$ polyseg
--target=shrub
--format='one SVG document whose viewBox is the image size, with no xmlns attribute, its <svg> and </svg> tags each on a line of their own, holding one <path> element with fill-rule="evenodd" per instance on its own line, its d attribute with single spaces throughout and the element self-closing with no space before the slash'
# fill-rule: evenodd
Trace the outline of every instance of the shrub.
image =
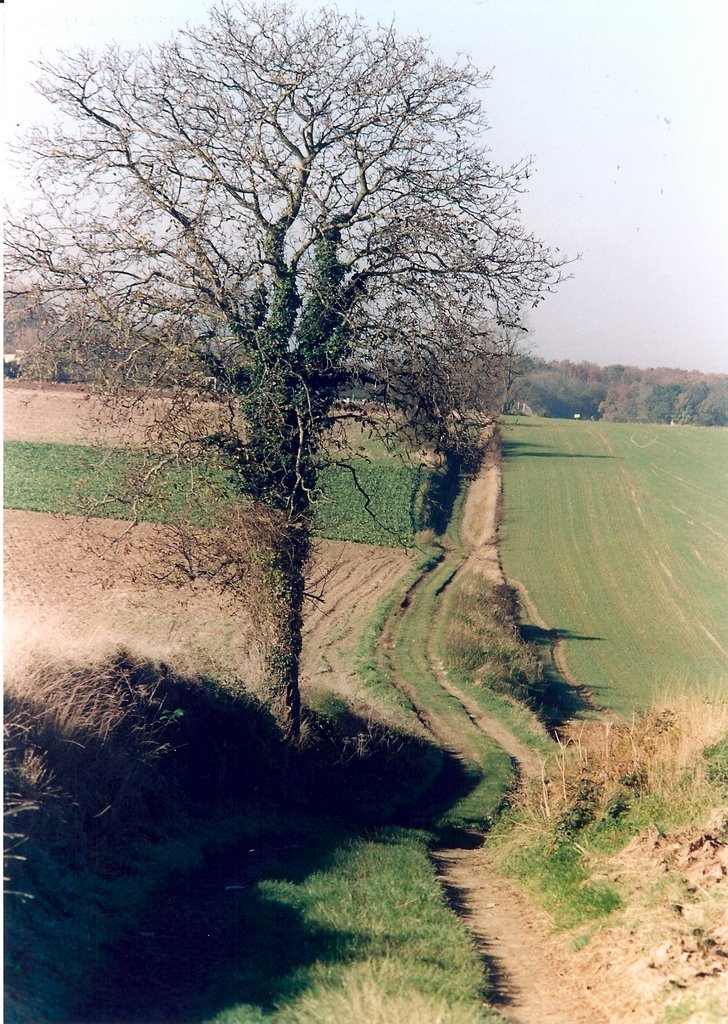
<svg viewBox="0 0 728 1024">
<path fill-rule="evenodd" d="M 656 707 L 630 722 L 584 722 L 559 740 L 558 752 L 547 768 L 549 777 L 522 788 L 511 815 L 497 828 L 494 840 L 498 860 L 528 885 L 537 889 L 561 926 L 572 927 L 607 915 L 621 905 L 620 895 L 599 870 L 604 860 L 622 849 L 632 837 L 649 829 L 662 836 L 683 826 L 707 821 L 724 797 L 728 718 L 728 702 L 686 697 L 674 700 L 670 708 Z"/>
<path fill-rule="evenodd" d="M 495 584 L 480 576 L 470 575 L 448 595 L 447 618 L 441 641 L 444 656 L 449 665 L 472 674 L 475 682 L 494 690 L 515 697 L 536 711 L 542 708 L 546 698 L 546 687 L 540 662 L 529 646 L 521 640 L 517 624 L 517 601 L 514 591 L 505 584 Z"/>
<path fill-rule="evenodd" d="M 283 761 L 272 762 L 274 727 L 266 712 L 249 697 L 228 692 L 210 681 L 180 678 L 166 665 L 118 649 L 99 662 L 88 664 L 40 661 L 26 665 L 23 679 L 7 680 L 6 709 L 7 786 L 16 801 L 34 806 L 16 824 L 32 845 L 41 844 L 94 862 L 97 867 L 113 870 L 114 853 L 133 835 L 172 813 L 181 799 L 202 799 L 208 794 L 243 796 L 271 784 Z"/>
</svg>

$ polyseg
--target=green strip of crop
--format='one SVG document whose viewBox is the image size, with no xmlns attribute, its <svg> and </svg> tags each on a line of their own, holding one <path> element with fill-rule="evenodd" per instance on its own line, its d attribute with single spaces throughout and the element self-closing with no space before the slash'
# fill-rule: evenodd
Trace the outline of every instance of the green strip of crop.
<svg viewBox="0 0 728 1024">
<path fill-rule="evenodd" d="M 4 504 L 6 508 L 48 513 L 80 515 L 91 510 L 96 517 L 127 519 L 132 515 L 128 502 L 108 498 L 123 494 L 125 478 L 133 468 L 133 455 L 127 452 L 112 452 L 80 445 L 40 444 L 21 442 L 6 442 L 4 448 Z M 416 533 L 423 528 L 423 492 L 431 485 L 432 473 L 394 460 L 370 462 L 355 459 L 356 479 L 350 471 L 340 467 L 328 467 L 321 476 L 322 496 L 317 507 L 316 533 L 324 538 L 390 546 L 413 545 Z M 153 522 L 164 522 L 177 517 L 189 518 L 200 525 L 209 525 L 198 508 L 192 509 L 188 503 L 190 480 L 188 470 L 171 469 L 164 474 L 155 497 L 143 500 L 138 510 L 140 518 Z M 208 481 L 218 490 L 231 486 L 224 471 L 212 471 Z M 207 479 L 204 467 L 197 469 L 196 485 Z"/>
<path fill-rule="evenodd" d="M 355 461 L 354 472 L 344 467 L 328 467 L 321 474 L 322 497 L 317 508 L 317 533 L 330 539 L 345 540 L 388 546 L 411 545 L 417 532 L 422 528 L 422 489 L 428 485 L 431 473 L 418 468 L 391 461 Z"/>
<path fill-rule="evenodd" d="M 82 514 L 84 503 L 90 499 L 99 501 L 120 485 L 120 472 L 102 461 L 105 454 L 86 446 L 6 442 L 4 446 L 4 506 L 8 508 L 50 513 Z M 119 506 L 110 510 L 107 514 L 123 517 L 123 508 Z"/>
</svg>

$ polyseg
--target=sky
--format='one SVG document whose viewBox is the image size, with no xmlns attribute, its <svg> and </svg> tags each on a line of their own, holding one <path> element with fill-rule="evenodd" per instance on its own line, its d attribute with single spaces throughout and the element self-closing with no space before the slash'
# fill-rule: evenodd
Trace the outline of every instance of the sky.
<svg viewBox="0 0 728 1024">
<path fill-rule="evenodd" d="M 359 14 L 372 23 L 394 21 L 402 33 L 424 33 L 435 53 L 447 60 L 466 52 L 481 69 L 492 69 L 491 85 L 482 97 L 491 127 L 486 139 L 494 161 L 507 165 L 530 155 L 535 169 L 521 205 L 525 225 L 552 247 L 575 260 L 558 292 L 525 316 L 531 353 L 544 358 L 728 372 L 728 25 L 726 0 L 470 0 L 337 0 L 340 11 Z M 208 0 L 125 0 L 124 4 L 103 6 L 96 0 L 8 0 L 2 5 L 5 133 L 16 138 L 29 124 L 51 118 L 51 108 L 32 91 L 33 61 L 61 49 L 98 48 L 111 41 L 130 46 L 162 40 L 186 22 L 203 21 Z M 19 201 L 9 168 L 5 168 L 6 200 L 12 205 Z M 315 10 L 320 0 L 296 0 L 298 9 Z"/>
</svg>

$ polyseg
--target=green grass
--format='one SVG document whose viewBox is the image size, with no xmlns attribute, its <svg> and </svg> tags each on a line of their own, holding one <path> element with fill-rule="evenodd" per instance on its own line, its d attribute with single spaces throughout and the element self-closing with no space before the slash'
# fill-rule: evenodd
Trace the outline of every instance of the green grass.
<svg viewBox="0 0 728 1024">
<path fill-rule="evenodd" d="M 362 836 L 344 838 L 332 853 L 325 853 L 325 869 L 284 871 L 259 881 L 253 895 L 265 908 L 270 927 L 263 933 L 238 920 L 238 941 L 221 963 L 218 978 L 223 979 L 206 992 L 194 1018 L 209 1024 L 245 1024 L 267 1020 L 283 1024 L 305 1021 L 349 1020 L 365 1024 L 360 996 L 367 983 L 377 991 L 369 995 L 381 1014 L 390 1006 L 390 1019 L 402 1019 L 392 1012 L 396 1006 L 421 1004 L 439 1009 L 443 1020 L 493 1020 L 495 1016 L 480 1008 L 484 981 L 482 965 L 464 928 L 448 910 L 428 859 L 428 834 L 407 829 L 388 828 Z M 323 857 L 312 834 L 307 839 L 305 859 Z M 220 1007 L 210 1017 L 209 1006 Z"/>
<path fill-rule="evenodd" d="M 119 480 L 119 475 L 107 467 L 98 466 L 99 454 L 92 448 L 76 445 L 38 444 L 26 442 L 6 442 L 4 446 L 4 507 L 40 512 L 80 513 L 84 497 L 101 500 Z M 119 515 L 123 510 L 119 507 L 115 510 Z"/>
<path fill-rule="evenodd" d="M 493 585 L 481 577 L 466 577 L 457 580 L 444 592 L 442 612 L 436 623 L 434 638 L 437 652 L 441 658 L 451 681 L 485 713 L 498 720 L 522 742 L 544 757 L 553 751 L 553 743 L 539 724 L 528 702 L 516 699 L 509 684 L 514 664 L 518 666 L 521 657 L 520 648 L 527 654 L 527 662 L 534 657 L 524 644 L 516 641 L 502 620 L 498 623 L 492 614 L 497 607 Z M 466 647 L 466 651 L 477 655 L 470 664 L 463 664 L 463 632 L 473 644 Z M 536 700 L 535 707 L 544 711 L 544 701 Z"/>
<path fill-rule="evenodd" d="M 435 477 L 431 471 L 410 466 L 392 457 L 375 461 L 354 460 L 356 478 L 347 468 L 331 467 L 323 471 L 321 484 L 323 493 L 317 511 L 317 534 L 325 538 L 392 546 L 413 544 L 416 533 L 428 525 L 423 496 Z M 19 442 L 6 442 L 4 449 L 4 506 L 8 508 L 49 513 L 82 514 L 90 502 L 99 501 L 121 489 L 129 454 L 116 453 L 105 462 L 105 452 L 84 446 Z M 168 474 L 162 495 L 142 507 L 141 518 L 158 522 L 185 512 L 187 473 L 173 471 Z M 94 510 L 94 514 L 123 519 L 130 516 L 129 509 L 117 501 Z"/>
<path fill-rule="evenodd" d="M 413 705 L 400 691 L 393 687 L 388 674 L 384 671 L 377 654 L 377 645 L 382 635 L 389 617 L 394 611 L 406 592 L 422 575 L 435 567 L 442 558 L 442 552 L 438 547 L 432 546 L 427 548 L 411 572 L 407 574 L 385 599 L 379 602 L 362 631 L 356 651 L 356 671 L 374 702 L 379 706 L 400 711 L 407 718 L 414 713 Z"/>
<path fill-rule="evenodd" d="M 607 917 L 622 905 L 622 898 L 616 889 L 606 881 L 591 879 L 592 870 L 585 862 L 580 850 L 569 840 L 555 841 L 549 835 L 536 838 L 531 837 L 519 847 L 515 848 L 506 864 L 507 868 L 526 885 L 540 894 L 544 906 L 551 912 L 558 927 L 575 928 Z"/>
<path fill-rule="evenodd" d="M 419 706 L 426 708 L 463 737 L 472 754 L 467 770 L 468 780 L 465 792 L 456 803 L 445 810 L 438 821 L 440 828 L 487 828 L 498 815 L 506 795 L 513 783 L 513 770 L 510 758 L 499 746 L 473 724 L 460 704 L 443 689 L 432 673 L 427 651 L 440 590 L 456 569 L 456 565 L 448 564 L 428 575 L 420 586 L 402 621 L 396 640 L 395 655 L 399 673 L 416 695 Z"/>
<path fill-rule="evenodd" d="M 725 679 L 728 626 L 725 605 L 728 566 L 728 432 L 711 428 L 508 419 L 503 424 L 505 521 L 502 531 L 502 557 L 507 577 L 523 581 L 542 618 L 562 635 L 568 670 L 593 693 L 596 703 L 624 713 L 647 706 L 654 696 L 696 685 L 714 685 Z"/>
</svg>

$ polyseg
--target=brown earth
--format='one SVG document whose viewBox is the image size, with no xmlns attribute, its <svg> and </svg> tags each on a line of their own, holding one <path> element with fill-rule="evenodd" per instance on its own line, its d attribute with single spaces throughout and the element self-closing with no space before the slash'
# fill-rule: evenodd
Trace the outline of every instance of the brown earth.
<svg viewBox="0 0 728 1024">
<path fill-rule="evenodd" d="M 555 935 L 552 919 L 544 912 L 537 910 L 513 884 L 487 866 L 483 851 L 455 850 L 439 851 L 435 859 L 438 872 L 453 902 L 460 910 L 495 981 L 494 1005 L 514 1024 L 609 1024 L 622 1018 L 611 1016 L 604 1011 L 601 999 L 586 971 L 578 964 L 566 938 Z"/>
<path fill-rule="evenodd" d="M 665 1020 L 664 1007 L 673 1007 L 673 1019 L 697 1024 L 728 1019 L 728 911 L 726 906 L 728 882 L 728 845 L 724 839 L 728 828 L 728 807 L 716 812 L 705 830 L 686 829 L 666 837 L 652 827 L 634 838 L 628 846 L 609 861 L 609 877 L 628 897 L 631 914 L 601 930 L 584 951 L 585 962 L 600 979 L 605 998 L 621 1008 L 616 1021 L 639 1023 Z M 676 1011 L 683 999 L 688 1006 L 699 993 L 702 1007 L 714 1003 L 715 1015 Z M 650 928 L 640 927 L 640 914 L 650 921 Z"/>
<path fill-rule="evenodd" d="M 397 548 L 383 548 L 371 545 L 326 541 L 316 543 L 316 555 L 309 586 L 319 589 L 320 597 L 307 611 L 304 630 L 304 647 L 301 666 L 303 687 L 313 685 L 336 691 L 351 697 L 356 695 L 361 687 L 355 668 L 355 653 L 362 631 L 375 608 L 412 566 L 415 556 Z"/>
<path fill-rule="evenodd" d="M 502 583 L 504 579 L 497 544 L 498 529 L 500 521 L 500 510 L 502 482 L 500 450 L 497 435 L 491 427 L 485 433 L 486 453 L 479 471 L 469 488 L 465 503 L 461 528 L 461 541 L 466 554 L 465 570 L 478 572 L 493 582 Z"/>
<path fill-rule="evenodd" d="M 241 678 L 241 683 L 256 690 L 261 684 L 261 671 L 250 622 L 239 612 L 232 617 L 230 606 L 208 587 L 145 586 L 137 577 L 142 542 L 146 551 L 153 545 L 155 526 L 140 525 L 138 542 L 118 543 L 129 527 L 116 521 L 84 521 L 31 512 L 7 510 L 4 518 L 6 655 L 39 640 L 68 652 L 113 645 L 129 645 L 178 663 Z M 310 585 L 315 592 L 325 585 L 320 599 L 310 605 L 306 618 L 304 655 L 302 665 L 303 687 L 320 684 L 352 694 L 356 687 L 352 653 L 361 629 L 373 608 L 411 565 L 411 556 L 398 549 L 382 549 L 375 546 L 322 541 L 317 544 Z"/>
<path fill-rule="evenodd" d="M 3 416 L 4 436 L 6 440 L 53 443 L 88 443 L 90 437 L 96 437 L 99 432 L 97 417 L 99 406 L 82 388 L 71 385 L 47 385 L 43 387 L 30 386 L 19 383 L 10 384 L 6 383 L 3 389 Z"/>
</svg>

